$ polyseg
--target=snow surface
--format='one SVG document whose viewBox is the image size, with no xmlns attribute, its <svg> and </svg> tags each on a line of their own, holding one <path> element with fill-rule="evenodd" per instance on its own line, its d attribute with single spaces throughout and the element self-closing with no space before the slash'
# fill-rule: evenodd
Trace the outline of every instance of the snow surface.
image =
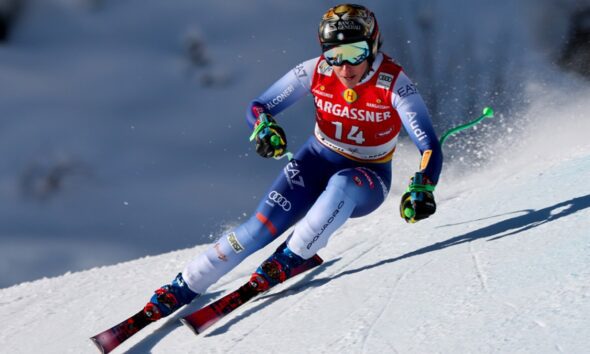
<svg viewBox="0 0 590 354">
<path fill-rule="evenodd" d="M 590 144 L 586 136 L 590 126 L 586 108 L 590 94 L 588 84 L 556 70 L 550 64 L 528 56 L 528 70 L 534 69 L 537 75 L 521 82 L 522 91 L 516 98 L 526 107 L 519 114 L 517 137 L 508 148 L 502 138 L 486 147 L 495 153 L 492 162 L 468 170 L 447 164 L 436 192 L 438 211 L 431 219 L 408 226 L 396 215 L 400 189 L 415 167 L 416 151 L 409 143 L 400 146 L 394 166 L 396 183 L 389 199 L 375 214 L 350 221 L 334 235 L 328 247 L 319 252 L 326 262 L 321 267 L 281 285 L 235 312 L 198 337 L 178 323 L 179 317 L 206 304 L 241 285 L 282 239 L 253 255 L 192 304 L 170 318 L 149 326 L 115 351 L 121 353 L 434 353 L 515 353 L 589 353 L 590 335 Z M 196 247 L 20 284 L 0 290 L 0 353 L 97 353 L 89 338 L 141 309 L 154 289 L 171 280 L 189 260 L 208 246 Z M 170 177 L 161 171 L 138 173 L 144 167 L 132 166 L 122 175 L 112 172 L 100 174 L 98 191 L 81 182 L 76 190 L 85 198 L 70 195 L 52 204 L 48 215 L 38 209 L 35 215 L 45 218 L 28 228 L 27 234 L 43 234 L 53 216 L 62 216 L 77 208 L 82 219 L 68 229 L 71 234 L 88 229 L 96 233 L 84 240 L 65 234 L 61 242 L 32 240 L 18 234 L 2 243 L 2 270 L 26 264 L 28 250 L 33 263 L 36 257 L 70 257 L 84 251 L 83 264 L 91 264 L 92 252 L 110 254 L 116 242 L 140 242 L 139 224 L 118 231 L 117 236 L 131 233 L 130 240 L 112 240 L 112 245 L 95 240 L 105 230 L 83 206 L 86 201 L 109 217 L 137 204 L 142 192 Z M 117 93 L 133 90 L 142 79 L 139 67 L 135 81 L 86 103 L 95 108 L 114 99 L 115 105 L 106 107 L 106 128 L 95 122 L 102 114 L 78 122 L 71 116 L 50 116 L 82 133 L 82 137 L 54 145 L 49 138 L 4 162 L 4 172 L 18 165 L 18 158 L 47 147 L 79 148 L 81 158 L 109 167 L 106 157 L 121 149 L 139 149 L 142 145 L 137 140 L 155 139 L 159 148 L 178 141 L 170 150 L 180 152 L 200 139 L 188 116 L 160 130 L 160 134 L 133 136 L 150 124 L 160 128 L 163 103 L 152 119 L 119 121 L 112 117 L 131 110 L 134 105 L 116 99 Z M 14 101 L 24 91 L 51 98 L 44 104 L 60 106 L 65 114 L 70 103 L 48 89 L 25 80 L 56 82 L 44 69 L 30 73 L 23 69 L 10 71 L 33 50 L 35 32 L 31 24 L 17 35 L 16 48 L 0 48 L 5 63 L 3 77 L 14 76 L 23 86 L 1 89 L 12 98 L 6 104 L 12 114 L 26 108 Z M 137 53 L 139 63 L 149 56 L 155 65 L 162 60 L 176 63 L 170 67 L 157 69 L 135 98 L 157 93 L 152 85 L 169 88 L 197 89 L 190 80 L 180 84 L 172 79 L 185 64 L 170 52 Z M 5 233 L 25 224 L 31 216 L 11 188 L 11 178 L 5 174 L 0 182 L 7 206 L 2 207 Z M 186 206 L 193 177 L 214 178 L 197 168 L 175 173 L 177 185 L 160 202 L 179 212 Z M 93 129 L 108 129 L 118 125 L 129 130 L 116 131 L 109 149 L 95 151 Z M 139 157 L 143 161 L 157 160 L 158 148 L 143 153 L 115 157 L 114 166 L 124 167 Z M 246 73 L 229 92 L 245 91 L 248 97 L 268 83 L 258 82 L 255 89 Z M 285 6 L 299 14 L 309 10 L 298 4 L 272 6 L 263 1 L 256 3 L 278 13 Z M 501 120 L 500 114 L 496 120 L 486 120 L 480 128 L 463 133 L 462 139 L 470 139 Z M 122 179 L 113 189 L 121 195 L 98 198 L 106 184 Z M 241 64 L 261 69 L 255 55 L 245 54 Z M 76 94 L 79 81 L 64 82 L 63 90 Z M 13 141 L 24 134 L 4 137 L 5 149 L 19 145 Z M 167 228 L 147 222 L 144 226 L 156 235 Z M 161 4 L 162 23 L 175 16 Z M 130 221 L 149 210 L 142 208 L 124 216 Z M 80 22 L 81 15 L 73 9 L 67 19 L 72 23 Z M 101 49 L 83 55 L 82 64 L 92 67 L 91 56 Z M 183 101 L 182 113 L 197 109 L 196 105 Z M 5 124 L 29 132 L 21 120 Z M 90 33 L 101 25 L 97 22 L 83 22 Z M 72 0 L 47 1 L 46 4 L 65 4 L 82 3 Z M 113 63 L 121 76 L 130 65 Z M 179 168 L 185 161 L 179 158 L 165 167 Z M 224 107 L 234 115 L 243 113 L 242 108 Z M 33 130 L 41 138 L 48 124 Z M 119 4 L 124 9 L 138 3 L 130 0 Z M 62 70 L 73 69 L 55 56 Z M 206 29 L 218 18 L 204 19 Z M 184 128 L 190 139 L 178 140 Z M 236 8 L 228 16 L 252 9 Z M 181 8 L 194 9 L 189 2 L 181 2 Z M 326 4 L 313 4 L 319 14 Z M 252 197 L 247 193 L 245 198 L 252 209 Z M 114 10 L 99 16 L 117 16 Z M 221 167 L 212 162 L 207 171 Z M 223 117 L 224 126 L 235 120 Z M 132 29 L 134 21 L 121 21 Z M 212 106 L 220 107 L 213 94 Z M 281 50 L 268 56 L 281 57 Z M 189 216 L 181 213 L 175 221 Z M 96 76 L 85 78 L 96 83 Z"/>
</svg>

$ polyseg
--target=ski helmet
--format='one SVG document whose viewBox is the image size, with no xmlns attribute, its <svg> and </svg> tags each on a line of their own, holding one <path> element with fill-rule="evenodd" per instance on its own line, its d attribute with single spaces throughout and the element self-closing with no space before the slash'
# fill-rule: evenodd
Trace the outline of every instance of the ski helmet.
<svg viewBox="0 0 590 354">
<path fill-rule="evenodd" d="M 338 45 L 363 41 L 367 41 L 371 51 L 369 60 L 373 60 L 378 51 L 380 44 L 380 33 L 375 15 L 370 10 L 363 6 L 354 4 L 341 4 L 329 9 L 323 16 L 319 26 L 319 39 L 323 52 Z"/>
</svg>

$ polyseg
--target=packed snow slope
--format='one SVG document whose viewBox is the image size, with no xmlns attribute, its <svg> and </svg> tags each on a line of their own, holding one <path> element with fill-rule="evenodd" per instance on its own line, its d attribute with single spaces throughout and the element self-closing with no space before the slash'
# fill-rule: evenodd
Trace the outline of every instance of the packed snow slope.
<svg viewBox="0 0 590 354">
<path fill-rule="evenodd" d="M 321 267 L 281 285 L 235 312 L 198 337 L 178 322 L 179 317 L 204 305 L 241 285 L 260 262 L 270 254 L 277 243 L 253 255 L 192 304 L 173 316 L 150 326 L 116 350 L 120 353 L 455 353 L 461 352 L 484 353 L 587 353 L 590 335 L 590 193 L 590 147 L 584 135 L 590 127 L 583 108 L 589 96 L 588 90 L 578 90 L 564 97 L 568 106 L 547 107 L 545 96 L 528 112 L 538 118 L 520 147 L 509 151 L 497 166 L 489 166 L 469 176 L 459 171 L 445 171 L 437 191 L 439 210 L 432 218 L 414 225 L 405 224 L 397 215 L 398 195 L 392 195 L 378 211 L 366 218 L 350 220 L 320 253 L 325 262 Z M 142 307 L 154 289 L 171 280 L 190 258 L 204 250 L 205 245 L 193 248 L 23 284 L 0 290 L 1 353 L 95 353 L 96 349 L 88 338 L 122 320 Z"/>
</svg>

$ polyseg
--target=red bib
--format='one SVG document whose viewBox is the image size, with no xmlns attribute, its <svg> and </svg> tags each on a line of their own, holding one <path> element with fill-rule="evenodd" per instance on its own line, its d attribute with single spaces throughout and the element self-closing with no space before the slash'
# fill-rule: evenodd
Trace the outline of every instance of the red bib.
<svg viewBox="0 0 590 354">
<path fill-rule="evenodd" d="M 366 81 L 350 89 L 342 84 L 324 58 L 320 57 L 313 76 L 311 90 L 314 97 L 316 109 L 316 123 L 315 134 L 319 141 L 329 148 L 348 157 L 359 160 L 382 161 L 391 159 L 402 124 L 398 113 L 392 106 L 392 91 L 396 79 L 402 69 L 388 57 L 383 54 L 383 59 L 375 71 L 370 72 L 371 77 Z"/>
</svg>

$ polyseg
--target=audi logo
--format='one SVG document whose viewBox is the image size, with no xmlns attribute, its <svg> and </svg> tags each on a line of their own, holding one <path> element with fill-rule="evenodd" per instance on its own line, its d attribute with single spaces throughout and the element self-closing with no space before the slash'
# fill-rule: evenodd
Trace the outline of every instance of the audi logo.
<svg viewBox="0 0 590 354">
<path fill-rule="evenodd" d="M 273 191 L 269 193 L 268 198 L 273 202 L 278 205 L 285 211 L 290 211 L 291 209 L 291 205 L 290 201 L 286 199 L 286 198 L 276 191 Z"/>
</svg>

